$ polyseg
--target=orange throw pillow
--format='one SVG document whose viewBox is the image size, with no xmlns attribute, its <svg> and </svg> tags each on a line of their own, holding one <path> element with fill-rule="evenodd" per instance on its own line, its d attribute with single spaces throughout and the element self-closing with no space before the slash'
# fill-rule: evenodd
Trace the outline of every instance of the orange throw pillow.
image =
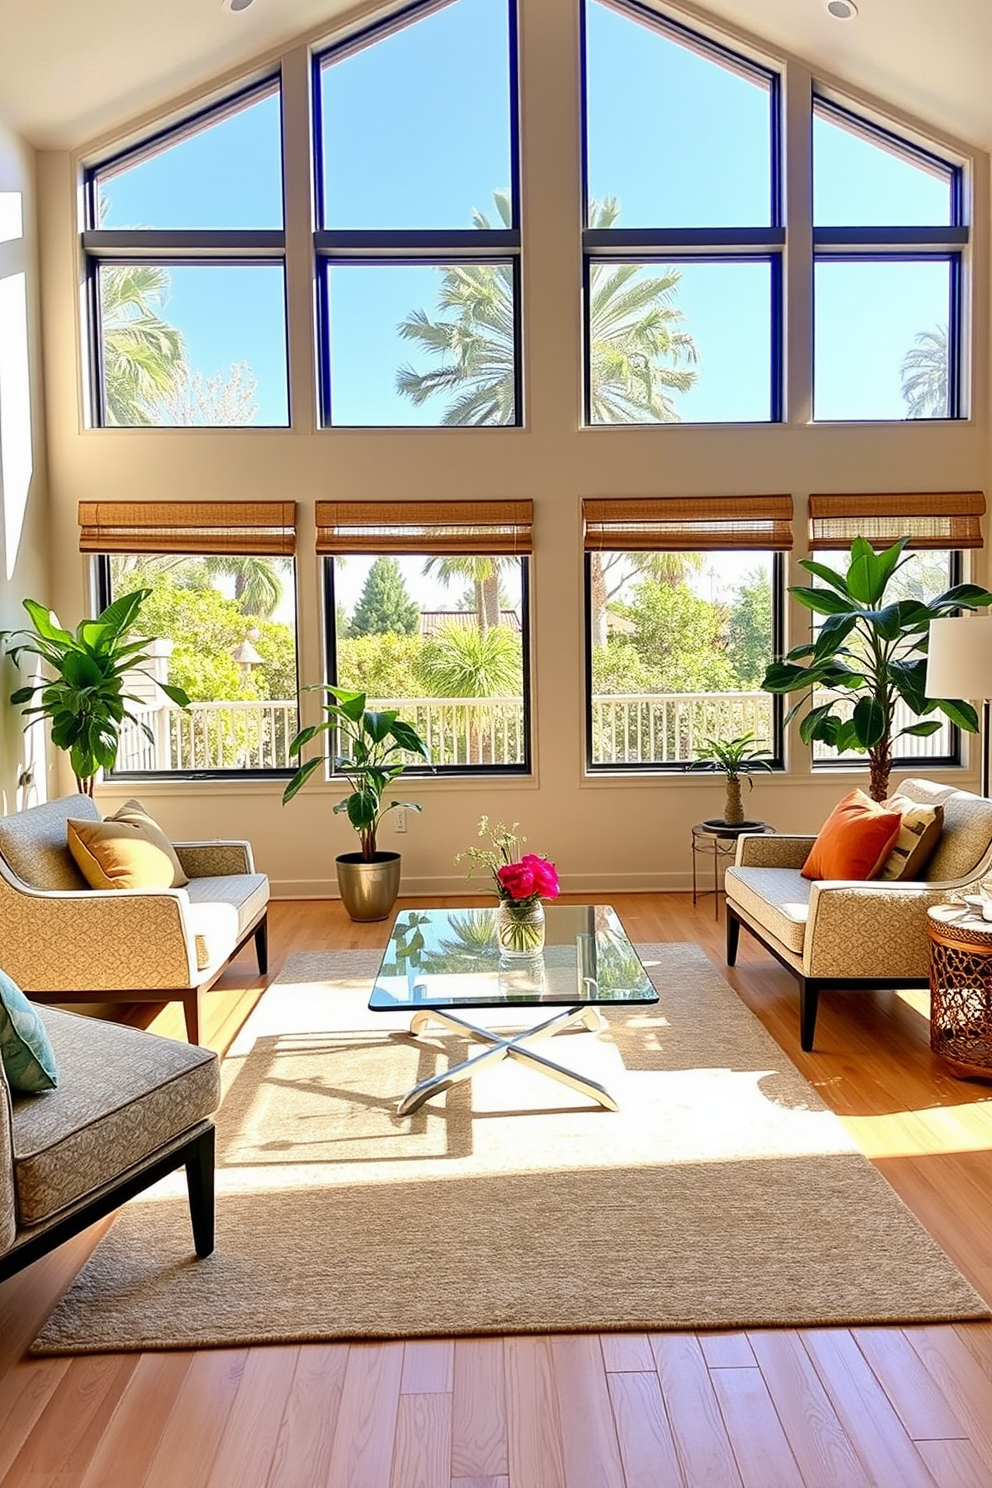
<svg viewBox="0 0 992 1488">
<path fill-rule="evenodd" d="M 886 809 L 885 803 L 877 803 L 861 790 L 857 788 L 841 801 L 824 823 L 801 871 L 804 878 L 815 880 L 868 880 L 876 876 L 882 869 L 900 833 L 902 822 L 901 812 Z"/>
</svg>

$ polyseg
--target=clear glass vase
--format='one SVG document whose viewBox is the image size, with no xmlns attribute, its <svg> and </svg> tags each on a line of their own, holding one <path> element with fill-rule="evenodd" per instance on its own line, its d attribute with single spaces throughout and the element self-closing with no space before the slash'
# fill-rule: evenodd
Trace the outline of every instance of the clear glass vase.
<svg viewBox="0 0 992 1488">
<path fill-rule="evenodd" d="M 539 955 L 543 949 L 545 941 L 545 916 L 543 903 L 539 900 L 532 903 L 519 904 L 513 901 L 501 901 L 497 909 L 496 920 L 497 939 L 501 957 L 522 959 Z"/>
</svg>

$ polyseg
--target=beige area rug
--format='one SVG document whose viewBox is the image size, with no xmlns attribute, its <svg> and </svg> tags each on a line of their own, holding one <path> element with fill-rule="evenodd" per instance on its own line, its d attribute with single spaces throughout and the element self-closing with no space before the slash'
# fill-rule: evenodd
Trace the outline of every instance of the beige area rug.
<svg viewBox="0 0 992 1488">
<path fill-rule="evenodd" d="M 658 1005 L 607 1009 L 609 1031 L 563 1033 L 544 1046 L 550 1057 L 598 1077 L 621 1102 L 618 1113 L 608 1113 L 513 1061 L 492 1068 L 403 1120 L 394 1115 L 395 1100 L 421 1078 L 466 1056 L 466 1044 L 448 1034 L 415 1043 L 402 1015 L 368 1013 L 366 1003 L 378 958 L 367 953 L 294 954 L 252 1015 L 224 1066 L 226 1092 L 218 1124 L 217 1252 L 203 1262 L 193 1258 L 182 1175 L 127 1204 L 33 1346 L 40 1353 L 233 1345 L 251 1342 L 548 1331 L 679 1329 L 923 1321 L 987 1317 L 989 1311 L 699 949 L 689 945 L 649 945 L 639 951 L 661 995 Z"/>
</svg>

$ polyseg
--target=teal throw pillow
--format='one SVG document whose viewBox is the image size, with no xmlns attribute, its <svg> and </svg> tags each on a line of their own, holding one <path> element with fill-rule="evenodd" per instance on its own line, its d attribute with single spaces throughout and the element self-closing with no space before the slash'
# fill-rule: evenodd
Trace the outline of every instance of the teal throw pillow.
<svg viewBox="0 0 992 1488">
<path fill-rule="evenodd" d="M 43 1022 L 37 1011 L 9 976 L 0 969 L 0 1057 L 7 1080 L 13 1090 L 28 1093 L 38 1093 L 57 1087 L 58 1079 L 53 1051 Z"/>
</svg>

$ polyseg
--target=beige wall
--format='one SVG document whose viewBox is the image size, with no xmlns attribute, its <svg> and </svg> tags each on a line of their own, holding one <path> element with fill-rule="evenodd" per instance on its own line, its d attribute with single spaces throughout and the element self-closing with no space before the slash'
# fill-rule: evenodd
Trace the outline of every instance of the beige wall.
<svg viewBox="0 0 992 1488">
<path fill-rule="evenodd" d="M 382 845 L 402 847 L 406 892 L 446 892 L 464 887 L 452 855 L 473 840 L 479 813 L 522 824 L 532 848 L 556 859 L 567 890 L 679 889 L 689 882 L 689 826 L 722 810 L 722 786 L 706 776 L 589 781 L 583 776 L 582 607 L 580 506 L 583 496 L 787 492 L 794 495 L 800 543 L 809 491 L 984 489 L 988 479 L 988 157 L 971 158 L 976 204 L 972 317 L 976 353 L 971 419 L 951 425 L 808 426 L 809 286 L 801 261 L 787 266 L 792 294 L 787 346 L 790 424 L 768 427 L 580 428 L 578 39 L 575 0 L 521 0 L 526 427 L 512 430 L 316 430 L 314 420 L 307 170 L 306 48 L 287 53 L 287 136 L 296 167 L 288 173 L 290 354 L 294 385 L 292 430 L 86 430 L 79 387 L 79 259 L 76 212 L 79 160 L 62 153 L 40 157 L 54 592 L 67 621 L 87 606 L 85 570 L 77 552 L 76 504 L 81 498 L 292 497 L 301 511 L 299 590 L 303 682 L 320 677 L 320 592 L 312 539 L 312 505 L 317 498 L 533 497 L 536 517 L 533 581 L 534 777 L 524 782 L 427 780 L 404 791 L 424 804 L 405 837 L 384 830 Z M 249 835 L 278 895 L 331 893 L 334 853 L 352 848 L 354 837 L 330 807 L 340 793 L 333 785 L 315 785 L 284 811 L 279 783 L 142 784 L 140 794 L 175 836 Z M 807 752 L 793 736 L 787 778 L 759 778 L 748 806 L 783 830 L 816 826 L 852 778 L 810 775 Z M 788 164 L 792 241 L 801 241 L 808 152 L 800 149 Z M 789 60 L 787 105 L 797 120 L 808 119 L 810 74 Z M 100 796 L 109 807 L 135 788 L 113 785 Z M 795 638 L 808 618 L 800 610 L 788 616 Z M 954 777 L 974 785 L 977 770 Z"/>
<path fill-rule="evenodd" d="M 50 601 L 42 366 L 40 342 L 35 154 L 0 118 L 0 630 L 19 627 L 26 617 L 19 601 L 26 596 Z M 6 700 L 21 679 L 9 660 L 0 661 L 0 813 L 45 797 L 44 739 L 36 729 L 25 738 L 20 714 Z M 23 770 L 30 765 L 35 777 L 34 787 L 17 787 Z"/>
</svg>

